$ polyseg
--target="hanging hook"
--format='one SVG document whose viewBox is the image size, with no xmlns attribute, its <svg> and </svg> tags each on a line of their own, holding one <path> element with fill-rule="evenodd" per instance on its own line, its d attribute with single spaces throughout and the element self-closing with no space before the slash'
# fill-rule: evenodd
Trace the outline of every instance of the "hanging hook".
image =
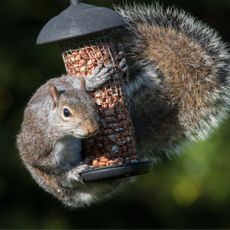
<svg viewBox="0 0 230 230">
<path fill-rule="evenodd" d="M 81 0 L 70 0 L 70 3 L 73 5 L 75 5 L 81 2 Z"/>
</svg>

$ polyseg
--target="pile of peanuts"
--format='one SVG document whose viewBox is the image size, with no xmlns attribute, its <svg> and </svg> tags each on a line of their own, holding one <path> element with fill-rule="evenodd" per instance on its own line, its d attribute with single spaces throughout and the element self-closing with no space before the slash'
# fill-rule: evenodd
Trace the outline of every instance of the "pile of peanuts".
<svg viewBox="0 0 230 230">
<path fill-rule="evenodd" d="M 114 159 L 109 159 L 109 158 L 105 156 L 100 156 L 102 157 L 97 158 L 92 161 L 92 167 L 95 168 L 99 168 L 113 166 L 122 165 L 126 163 L 132 163 L 137 162 L 137 161 L 136 157 L 135 159 L 130 159 L 129 157 L 127 158 L 122 157 L 118 157 Z"/>
<path fill-rule="evenodd" d="M 95 99 L 101 122 L 101 128 L 96 136 L 83 141 L 83 144 L 87 155 L 90 159 L 93 168 L 109 167 L 116 165 L 121 165 L 136 161 L 137 159 L 134 134 L 133 132 L 131 118 L 130 118 L 126 102 L 122 90 L 121 77 L 114 77 L 108 81 L 99 89 L 93 92 L 92 95 Z M 103 63 L 104 64 L 114 63 L 114 50 L 111 49 L 112 45 L 108 43 L 102 44 L 101 42 L 100 46 L 92 44 L 84 46 L 78 49 L 70 49 L 63 52 L 63 57 L 66 69 L 70 76 L 84 76 L 86 77 L 91 74 L 94 68 Z"/>
<path fill-rule="evenodd" d="M 91 74 L 94 68 L 100 64 L 104 63 L 105 64 L 109 63 L 109 58 L 106 51 L 106 48 L 100 49 L 100 47 L 94 46 L 86 46 L 78 50 L 75 50 L 64 53 L 63 56 L 64 62 L 69 75 L 74 76 L 86 76 Z"/>
<path fill-rule="evenodd" d="M 120 157 L 117 158 L 112 160 L 105 156 L 102 156 L 93 160 L 92 165 L 95 168 L 105 167 L 107 166 L 122 165 L 124 162 L 124 158 Z"/>
</svg>

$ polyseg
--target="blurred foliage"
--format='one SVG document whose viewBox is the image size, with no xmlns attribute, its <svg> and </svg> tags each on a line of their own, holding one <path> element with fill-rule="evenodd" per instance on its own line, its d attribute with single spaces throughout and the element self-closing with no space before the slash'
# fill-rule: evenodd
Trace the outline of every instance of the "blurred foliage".
<svg viewBox="0 0 230 230">
<path fill-rule="evenodd" d="M 64 208 L 58 201 L 38 187 L 24 168 L 18 156 L 15 146 L 15 138 L 21 123 L 23 110 L 28 100 L 37 87 L 46 80 L 65 72 L 57 44 L 41 46 L 35 45 L 37 35 L 44 24 L 51 18 L 56 15 L 68 5 L 68 1 L 63 0 L 39 1 L 19 0 L 1 0 L 0 5 L 1 34 L 0 39 L 0 141 L 1 145 L 0 164 L 0 228 L 156 228 L 230 228 L 230 183 L 228 179 L 230 175 L 230 130 L 230 119 L 224 122 L 220 128 L 205 142 L 192 144 L 184 146 L 183 154 L 173 159 L 156 166 L 150 174 L 139 177 L 137 182 L 128 186 L 116 196 L 107 201 L 89 208 L 72 211 Z M 175 5 L 182 8 L 203 20 L 218 30 L 226 42 L 230 41 L 229 19 L 230 11 L 230 0 L 196 0 L 192 1 L 174 0 L 158 1 L 169 6 Z M 97 3 L 105 6 L 109 6 L 120 1 L 91 0 L 90 3 Z"/>
</svg>

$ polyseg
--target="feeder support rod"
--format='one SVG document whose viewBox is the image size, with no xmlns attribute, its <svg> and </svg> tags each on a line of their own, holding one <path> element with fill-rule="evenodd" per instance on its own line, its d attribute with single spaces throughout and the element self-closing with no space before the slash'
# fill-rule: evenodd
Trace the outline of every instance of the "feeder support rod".
<svg viewBox="0 0 230 230">
<path fill-rule="evenodd" d="M 81 2 L 81 0 L 70 0 L 70 3 L 73 5 L 75 5 Z"/>
</svg>

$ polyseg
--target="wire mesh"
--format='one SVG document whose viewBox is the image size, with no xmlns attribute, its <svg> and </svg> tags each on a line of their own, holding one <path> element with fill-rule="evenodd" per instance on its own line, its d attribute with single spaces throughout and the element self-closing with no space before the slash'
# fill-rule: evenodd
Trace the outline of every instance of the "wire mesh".
<svg viewBox="0 0 230 230">
<path fill-rule="evenodd" d="M 133 127 L 128 108 L 128 102 L 125 96 L 123 74 L 119 71 L 117 58 L 118 50 L 114 43 L 108 35 L 101 35 L 90 40 L 80 42 L 73 39 L 66 40 L 61 42 L 62 55 L 67 73 L 71 76 L 76 77 L 84 76 L 85 77 L 89 76 L 96 67 L 101 64 L 107 65 L 111 63 L 117 72 L 99 89 L 93 92 L 92 95 L 95 99 L 97 106 L 97 110 L 100 117 L 101 126 L 98 135 L 83 141 L 83 145 L 87 155 L 93 167 L 102 167 L 116 165 L 120 165 L 132 162 L 136 162 L 138 160 L 134 133 Z"/>
</svg>

